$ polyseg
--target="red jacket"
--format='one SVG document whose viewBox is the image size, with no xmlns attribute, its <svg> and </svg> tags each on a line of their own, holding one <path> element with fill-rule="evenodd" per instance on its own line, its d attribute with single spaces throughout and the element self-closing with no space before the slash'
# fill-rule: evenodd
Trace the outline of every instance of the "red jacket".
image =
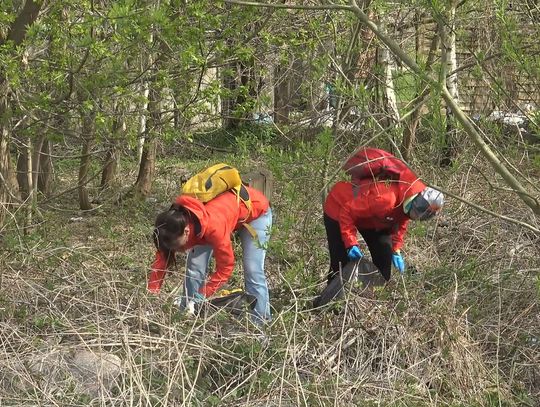
<svg viewBox="0 0 540 407">
<path fill-rule="evenodd" d="M 247 186 L 252 204 L 252 209 L 250 214 L 244 203 L 238 200 L 234 193 L 223 193 L 205 204 L 192 197 L 181 195 L 176 198 L 175 202 L 187 208 L 198 220 L 201 226 L 200 231 L 196 236 L 193 226 L 185 248 L 189 249 L 197 245 L 212 245 L 216 268 L 204 286 L 200 289 L 200 293 L 206 296 L 210 296 L 222 285 L 227 282 L 233 271 L 235 261 L 231 239 L 231 234 L 239 228 L 266 213 L 269 207 L 269 202 L 262 192 Z M 165 256 L 162 252 L 157 251 L 148 283 L 148 289 L 152 292 L 159 292 L 166 273 L 166 261 Z"/>
<path fill-rule="evenodd" d="M 331 218 L 339 222 L 343 242 L 346 248 L 358 245 L 357 234 L 357 229 L 389 230 L 392 235 L 392 248 L 395 252 L 401 248 L 409 219 L 403 210 L 403 204 L 406 199 L 422 191 L 427 186 L 417 178 L 413 183 L 388 180 L 375 181 L 368 179 L 354 181 L 357 183 L 355 195 L 353 189 L 353 184 L 349 182 L 337 182 L 330 191 L 324 203 L 324 213 Z"/>
</svg>

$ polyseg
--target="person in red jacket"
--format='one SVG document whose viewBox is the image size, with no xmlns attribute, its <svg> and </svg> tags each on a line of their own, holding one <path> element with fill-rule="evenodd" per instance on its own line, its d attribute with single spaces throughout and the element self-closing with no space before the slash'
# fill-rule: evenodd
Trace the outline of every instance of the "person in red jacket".
<svg viewBox="0 0 540 407">
<path fill-rule="evenodd" d="M 272 212 L 267 199 L 262 192 L 247 186 L 252 205 L 251 212 L 243 202 L 238 200 L 234 192 L 226 192 L 206 203 L 185 195 L 179 195 L 169 210 L 159 214 L 155 220 L 154 241 L 157 251 L 148 283 L 148 290 L 155 293 L 159 292 L 167 270 L 175 262 L 175 253 L 179 251 L 188 251 L 184 292 L 180 302 L 181 307 L 186 308 L 188 301 L 200 302 L 213 295 L 231 276 L 235 262 L 231 238 L 233 232 L 239 232 L 243 253 L 243 264 L 246 292 L 256 297 L 257 302 L 253 312 L 255 322 L 265 321 L 271 318 L 268 289 L 264 268 L 266 248 L 272 223 Z M 208 276 L 208 266 L 213 253 L 216 266 L 215 271 Z M 256 239 L 245 226 L 249 224 L 251 229 L 256 231 Z"/>
<path fill-rule="evenodd" d="M 441 192 L 427 186 L 405 166 L 398 171 L 404 171 L 401 177 L 397 176 L 384 179 L 374 176 L 359 179 L 353 177 L 352 182 L 341 181 L 335 184 L 330 191 L 324 203 L 324 220 L 330 255 L 330 270 L 328 278 L 329 283 L 349 261 L 360 259 L 363 255 L 357 237 L 357 231 L 361 234 L 371 254 L 373 261 L 387 282 L 390 278 L 392 263 L 402 274 L 405 269 L 405 263 L 400 252 L 409 220 L 427 220 L 439 213 L 445 201 Z M 369 149 L 370 152 L 383 150 Z"/>
</svg>

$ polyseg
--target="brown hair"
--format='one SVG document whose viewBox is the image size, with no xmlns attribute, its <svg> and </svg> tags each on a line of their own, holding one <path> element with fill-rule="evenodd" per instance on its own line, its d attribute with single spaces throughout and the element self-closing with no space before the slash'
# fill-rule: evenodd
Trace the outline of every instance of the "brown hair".
<svg viewBox="0 0 540 407">
<path fill-rule="evenodd" d="M 174 241 L 183 234 L 186 227 L 189 223 L 191 219 L 191 213 L 184 207 L 174 203 L 167 211 L 162 212 L 156 217 L 153 234 L 153 239 L 156 249 L 164 253 L 167 259 L 167 266 L 173 265 L 175 261 L 174 251 L 172 248 Z"/>
</svg>

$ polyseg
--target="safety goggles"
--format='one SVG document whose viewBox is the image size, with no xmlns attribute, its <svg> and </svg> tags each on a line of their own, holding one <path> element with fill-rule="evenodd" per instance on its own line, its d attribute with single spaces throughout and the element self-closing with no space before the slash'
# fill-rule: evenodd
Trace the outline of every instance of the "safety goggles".
<svg viewBox="0 0 540 407">
<path fill-rule="evenodd" d="M 427 220 L 433 217 L 440 211 L 441 207 L 437 205 L 430 204 L 422 195 L 418 195 L 413 199 L 409 213 L 409 217 L 414 220 Z"/>
</svg>

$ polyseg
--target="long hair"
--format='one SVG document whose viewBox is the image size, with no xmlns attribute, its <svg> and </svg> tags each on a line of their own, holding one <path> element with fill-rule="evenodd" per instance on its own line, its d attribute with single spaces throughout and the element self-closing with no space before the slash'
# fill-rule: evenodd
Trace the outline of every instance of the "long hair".
<svg viewBox="0 0 540 407">
<path fill-rule="evenodd" d="M 156 249 L 164 253 L 167 260 L 167 267 L 175 264 L 174 250 L 172 250 L 173 244 L 177 238 L 183 234 L 186 227 L 189 223 L 191 219 L 190 212 L 182 206 L 174 203 L 169 210 L 162 212 L 156 217 L 153 234 L 153 241 Z"/>
</svg>

